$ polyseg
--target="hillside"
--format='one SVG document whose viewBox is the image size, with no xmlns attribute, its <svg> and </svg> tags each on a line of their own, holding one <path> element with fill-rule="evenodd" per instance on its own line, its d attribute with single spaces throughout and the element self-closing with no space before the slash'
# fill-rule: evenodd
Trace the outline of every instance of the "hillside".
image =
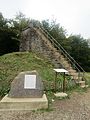
<svg viewBox="0 0 90 120">
<path fill-rule="evenodd" d="M 54 65 L 51 64 L 50 61 L 49 61 L 42 56 L 41 55 L 30 52 L 14 52 L 16 53 L 5 54 L 7 55 L 0 56 L 0 97 L 2 97 L 6 94 L 7 94 L 10 89 L 10 84 L 15 77 L 22 71 L 24 71 L 37 70 L 43 80 L 44 84 L 47 90 L 48 89 L 52 87 L 53 89 L 54 85 L 53 82 L 54 84 L 55 74 L 53 70 L 54 66 Z M 90 84 L 90 73 L 86 73 L 86 75 L 85 75 L 87 79 L 89 84 Z M 60 83 L 62 79 L 61 74 L 59 79 L 60 80 L 56 82 L 59 82 L 58 86 L 56 87 L 60 89 Z M 71 79 L 69 79 L 68 83 L 67 87 L 68 85 L 69 91 L 70 89 L 72 90 L 70 82 Z"/>
<path fill-rule="evenodd" d="M 51 63 L 42 56 L 38 55 L 34 54 L 36 53 L 22 52 L 24 53 L 20 52 L 15 52 L 17 53 L 12 53 L 4 55 L 0 57 L 0 96 L 2 96 L 6 94 L 8 93 L 6 92 L 8 92 L 10 88 L 10 84 L 11 82 L 15 77 L 16 76 L 20 73 L 18 72 L 24 71 L 37 70 L 40 75 L 41 76 L 43 80 L 47 80 L 49 81 L 54 80 L 54 73 L 53 68 L 54 68 L 52 64 L 51 66 Z"/>
</svg>

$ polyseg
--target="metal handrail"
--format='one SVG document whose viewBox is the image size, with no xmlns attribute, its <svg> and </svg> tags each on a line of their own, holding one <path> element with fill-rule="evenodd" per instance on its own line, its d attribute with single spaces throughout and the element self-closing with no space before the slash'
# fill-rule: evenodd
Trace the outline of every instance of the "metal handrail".
<svg viewBox="0 0 90 120">
<path fill-rule="evenodd" d="M 81 70 L 82 70 L 83 74 L 85 73 L 84 69 L 67 53 L 67 51 L 62 47 L 62 45 L 59 43 L 42 26 L 38 26 L 38 29 L 40 29 L 44 33 L 44 35 L 46 35 L 49 39 L 56 46 L 70 62 L 75 65 L 75 67 L 78 71 L 81 72 Z M 81 68 L 79 69 L 79 68 Z M 80 69 L 82 69 L 80 70 Z"/>
</svg>

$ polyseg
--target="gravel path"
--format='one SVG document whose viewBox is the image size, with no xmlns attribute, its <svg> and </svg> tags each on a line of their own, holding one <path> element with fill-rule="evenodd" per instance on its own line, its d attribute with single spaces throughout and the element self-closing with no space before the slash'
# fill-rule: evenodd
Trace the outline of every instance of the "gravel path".
<svg viewBox="0 0 90 120">
<path fill-rule="evenodd" d="M 46 112 L 44 111 L 45 112 L 39 111 L 34 112 L 28 111 L 6 111 L 0 112 L 0 120 L 90 120 L 90 88 L 88 91 L 81 94 L 76 92 L 72 93 L 72 96 L 71 94 L 70 99 L 56 100 L 54 101 L 52 105 L 53 111 Z"/>
</svg>

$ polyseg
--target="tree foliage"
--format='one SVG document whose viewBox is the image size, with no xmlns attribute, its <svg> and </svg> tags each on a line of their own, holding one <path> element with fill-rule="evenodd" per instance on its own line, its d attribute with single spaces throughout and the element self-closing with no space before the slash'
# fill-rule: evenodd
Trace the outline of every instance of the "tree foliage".
<svg viewBox="0 0 90 120">
<path fill-rule="evenodd" d="M 42 25 L 53 37 L 54 38 L 62 45 L 63 45 L 65 40 L 66 40 L 66 31 L 62 26 L 61 28 L 60 24 L 57 24 L 55 20 L 54 22 L 53 19 L 50 24 L 49 21 L 50 20 L 43 20 L 42 23 Z"/>
<path fill-rule="evenodd" d="M 0 55 L 1 55 L 12 52 L 20 50 L 19 49 L 19 43 L 18 39 L 17 34 L 15 31 L 15 30 L 10 27 L 10 21 L 4 18 L 2 14 L 0 12 Z"/>
<path fill-rule="evenodd" d="M 84 38 L 79 35 L 73 35 L 69 36 L 68 40 L 70 41 L 68 47 L 70 44 L 71 49 L 70 47 L 71 50 L 70 51 L 71 56 L 83 67 L 86 71 L 90 71 L 90 48 L 88 43 Z"/>
<path fill-rule="evenodd" d="M 7 21 L 8 20 L 4 18 L 1 12 L 0 14 L 0 28 L 8 28 Z"/>
<path fill-rule="evenodd" d="M 21 32 L 23 29 L 29 25 L 30 19 L 25 17 L 26 16 L 22 13 L 21 12 L 17 13 L 15 19 L 12 20 L 13 24 L 13 27 L 19 31 Z"/>
</svg>

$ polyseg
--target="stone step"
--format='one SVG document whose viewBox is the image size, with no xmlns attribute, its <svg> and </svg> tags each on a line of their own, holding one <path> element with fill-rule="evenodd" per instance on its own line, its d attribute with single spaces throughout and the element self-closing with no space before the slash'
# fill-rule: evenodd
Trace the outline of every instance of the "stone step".
<svg viewBox="0 0 90 120">
<path fill-rule="evenodd" d="M 64 57 L 60 57 L 61 62 L 62 61 L 65 61 L 65 58 Z"/>
<path fill-rule="evenodd" d="M 69 66 L 68 63 L 63 62 L 65 63 L 61 62 L 63 65 L 63 67 L 64 65 L 66 69 L 66 66 Z"/>
<path fill-rule="evenodd" d="M 55 52 L 55 56 L 59 56 L 60 58 L 60 54 L 57 52 Z"/>
<path fill-rule="evenodd" d="M 84 87 L 85 85 L 85 81 L 77 81 L 76 83 L 80 85 L 80 87 Z"/>
<path fill-rule="evenodd" d="M 78 77 L 78 73 L 73 72 L 69 74 L 73 75 L 72 76 Z"/>
<path fill-rule="evenodd" d="M 72 67 L 72 66 L 67 69 L 73 69 L 74 70 Z M 69 62 L 69 64 L 70 64 L 70 63 Z"/>
<path fill-rule="evenodd" d="M 84 85 L 79 87 L 83 88 L 87 88 L 89 86 L 87 85 Z"/>
<path fill-rule="evenodd" d="M 59 61 L 65 66 L 69 66 L 68 62 L 65 60 L 64 61 L 62 60 Z"/>
<path fill-rule="evenodd" d="M 74 76 L 73 75 L 73 79 L 77 80 L 79 80 L 77 79 L 82 80 L 82 77 Z"/>
<path fill-rule="evenodd" d="M 69 64 L 65 65 L 65 68 L 68 70 L 71 66 L 72 65 Z"/>
<path fill-rule="evenodd" d="M 69 71 L 69 73 L 75 72 L 76 74 L 76 70 L 72 69 L 67 70 Z"/>
<path fill-rule="evenodd" d="M 85 84 L 85 81 L 80 81 L 77 83 L 81 84 Z"/>
</svg>

